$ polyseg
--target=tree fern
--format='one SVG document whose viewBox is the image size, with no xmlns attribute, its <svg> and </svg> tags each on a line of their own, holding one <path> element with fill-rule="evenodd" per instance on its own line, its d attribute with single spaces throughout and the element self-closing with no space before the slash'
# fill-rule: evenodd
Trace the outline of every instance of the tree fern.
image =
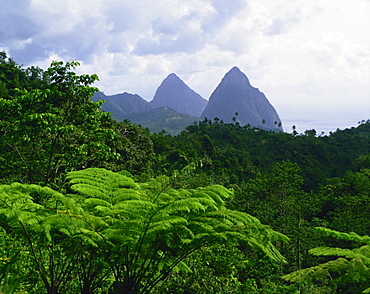
<svg viewBox="0 0 370 294">
<path fill-rule="evenodd" d="M 122 291 L 129 293 L 147 293 L 162 279 L 172 271 L 176 269 L 189 254 L 207 244 L 218 242 L 228 242 L 242 240 L 252 246 L 262 250 L 275 260 L 284 261 L 283 257 L 275 249 L 272 244 L 273 239 L 286 240 L 284 236 L 273 231 L 268 227 L 263 225 L 255 218 L 243 213 L 239 213 L 226 209 L 224 199 L 232 197 L 232 191 L 217 185 L 190 190 L 177 190 L 169 189 L 168 180 L 163 177 L 145 184 L 135 184 L 131 178 L 102 169 L 88 169 L 71 173 L 67 177 L 72 185 L 71 189 L 77 193 L 86 197 L 82 206 L 86 214 L 98 215 L 111 226 L 90 227 L 103 237 L 98 245 L 102 251 L 109 251 L 107 259 L 114 273 L 115 278 L 114 289 L 115 293 Z"/>
<path fill-rule="evenodd" d="M 88 234 L 92 230 L 83 230 L 87 220 L 81 218 L 82 210 L 75 204 L 74 200 L 49 188 L 44 188 L 37 185 L 27 185 L 15 183 L 13 185 L 0 185 L 0 217 L 7 221 L 1 224 L 6 230 L 9 237 L 14 239 L 27 253 L 30 261 L 29 275 L 35 277 L 35 272 L 38 273 L 39 282 L 33 280 L 33 287 L 28 289 L 29 293 L 37 293 L 44 292 L 52 294 L 74 292 L 70 287 L 76 284 L 70 282 L 72 277 L 78 274 L 81 265 L 75 262 L 76 256 L 87 246 L 96 246 Z M 25 258 L 20 255 L 13 258 L 12 263 L 16 264 L 20 258 Z"/>
<path fill-rule="evenodd" d="M 163 177 L 141 184 L 135 183 L 130 177 L 103 169 L 92 168 L 69 173 L 67 179 L 70 184 L 70 194 L 64 195 L 53 190 L 35 185 L 12 184 L 0 186 L 0 216 L 8 221 L 1 224 L 8 229 L 9 235 L 21 241 L 22 245 L 29 251 L 33 266 L 39 277 L 38 285 L 43 285 L 47 293 L 90 293 L 100 285 L 105 284 L 110 293 L 148 293 L 171 273 L 182 269 L 189 270 L 184 262 L 189 255 L 203 247 L 219 243 L 237 244 L 241 242 L 263 252 L 275 260 L 283 262 L 283 258 L 272 244 L 275 240 L 286 241 L 286 237 L 261 224 L 257 219 L 247 214 L 230 210 L 225 207 L 225 199 L 232 197 L 232 191 L 217 185 L 188 190 L 182 189 L 169 189 L 169 178 Z M 40 286 L 37 291 L 27 288 L 30 293 L 40 292 Z"/>
<path fill-rule="evenodd" d="M 344 241 L 351 241 L 360 244 L 364 244 L 363 246 L 352 249 L 325 247 L 320 247 L 312 249 L 308 252 L 317 256 L 331 256 L 339 258 L 312 267 L 296 271 L 282 277 L 283 279 L 297 283 L 314 283 L 317 281 L 329 281 L 342 284 L 347 283 L 355 283 L 368 281 L 370 277 L 370 236 L 361 236 L 353 232 L 349 233 L 345 233 L 325 228 L 316 228 L 323 234 Z M 366 286 L 362 293 L 370 293 L 370 287 L 366 288 Z M 335 272 L 337 278 L 331 278 Z"/>
</svg>

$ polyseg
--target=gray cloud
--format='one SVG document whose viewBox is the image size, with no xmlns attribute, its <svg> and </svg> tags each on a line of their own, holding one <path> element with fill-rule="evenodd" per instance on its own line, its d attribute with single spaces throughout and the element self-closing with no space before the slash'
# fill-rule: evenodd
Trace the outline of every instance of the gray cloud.
<svg viewBox="0 0 370 294">
<path fill-rule="evenodd" d="M 11 40 L 25 40 L 33 36 L 37 31 L 36 24 L 31 20 L 21 15 L 13 14 L 8 14 L 0 17 L 0 38 L 1 42 L 5 42 Z"/>
<path fill-rule="evenodd" d="M 203 29 L 208 32 L 216 32 L 227 23 L 230 19 L 232 17 L 239 13 L 243 9 L 248 6 L 247 1 L 243 0 L 226 1 L 220 0 L 211 0 L 212 5 L 216 12 L 208 21 L 202 24 Z"/>
<path fill-rule="evenodd" d="M 163 54 L 169 54 L 179 52 L 186 52 L 190 54 L 201 48 L 202 42 L 200 37 L 191 33 L 186 31 L 179 34 L 174 39 L 170 36 L 160 36 L 157 40 L 142 38 L 138 40 L 136 44 L 135 49 L 132 53 L 139 55 L 145 55 L 156 54 L 154 55 Z"/>
<path fill-rule="evenodd" d="M 294 25 L 302 21 L 302 17 L 298 9 L 295 9 L 294 13 L 291 15 L 282 16 L 278 16 L 273 19 L 271 24 L 266 28 L 264 33 L 267 35 L 277 35 L 285 33 Z"/>
<path fill-rule="evenodd" d="M 210 3 L 214 11 L 210 14 L 203 15 L 194 8 L 189 9 L 188 13 L 180 18 L 175 15 L 171 15 L 161 16 L 155 19 L 151 24 L 152 32 L 151 36 L 141 38 L 137 41 L 133 53 L 139 55 L 162 54 L 181 52 L 193 53 L 209 42 L 213 42 L 214 38 L 227 23 L 230 19 L 239 13 L 241 9 L 245 8 L 248 3 L 244 0 L 227 1 L 219 0 L 211 0 Z M 194 29 L 194 24 L 198 24 L 198 28 Z"/>
<path fill-rule="evenodd" d="M 51 13 L 43 7 L 35 5 L 31 6 L 31 1 L 20 0 L 18 1 L 8 1 L 3 5 L 0 14 L 0 46 L 7 49 L 11 55 L 20 63 L 28 64 L 44 58 L 52 54 L 56 54 L 63 57 L 71 58 L 86 62 L 91 62 L 94 54 L 100 49 L 102 44 L 110 32 L 107 29 L 108 24 L 104 23 L 105 20 L 103 16 L 95 15 L 73 15 L 67 2 L 62 6 L 60 2 L 61 9 L 54 9 Z"/>
<path fill-rule="evenodd" d="M 271 25 L 267 28 L 265 33 L 268 35 L 277 35 L 283 33 L 290 22 L 288 20 L 288 22 L 278 17 L 274 19 Z"/>
<path fill-rule="evenodd" d="M 11 50 L 10 52 L 12 57 L 16 62 L 25 64 L 29 64 L 35 61 L 41 60 L 48 57 L 51 51 L 50 51 L 46 48 L 34 42 L 28 44 L 21 50 Z M 49 48 L 49 50 L 51 50 L 54 48 Z"/>
<path fill-rule="evenodd" d="M 192 24 L 200 22 L 200 16 L 193 11 L 179 18 L 174 15 L 163 17 L 159 17 L 151 22 L 151 32 L 147 34 L 147 36 L 137 40 L 133 53 L 138 55 L 161 54 L 167 54 L 181 52 L 193 53 L 197 50 L 201 48 L 205 41 L 202 31 Z"/>
<path fill-rule="evenodd" d="M 22 63 L 31 63 L 43 58 L 52 53 L 65 58 L 74 58 L 84 62 L 91 62 L 94 55 L 104 52 L 121 53 L 128 52 L 130 45 L 134 45 L 133 53 L 139 56 L 154 54 L 169 54 L 179 52 L 194 53 L 211 40 L 230 18 L 248 4 L 243 0 L 226 1 L 220 0 L 211 0 L 210 3 L 214 10 L 213 15 L 203 15 L 194 7 L 190 7 L 188 13 L 180 16 L 172 12 L 169 6 L 163 9 L 168 9 L 167 14 L 163 10 L 163 15 L 150 19 L 151 14 L 143 13 L 143 9 L 151 9 L 147 5 L 130 2 L 114 1 L 109 6 L 103 5 L 99 15 L 90 14 L 85 11 L 81 11 L 84 15 L 72 14 L 68 5 L 58 4 L 60 9 L 48 10 L 41 6 L 33 5 L 32 13 L 29 13 L 31 1 L 21 0 L 21 5 L 16 5 L 14 1 L 8 2 L 2 14 L 0 33 L 0 46 L 8 48 L 10 54 L 16 57 Z M 193 23 L 198 23 L 198 27 L 194 27 Z M 99 0 L 92 3 L 100 3 Z"/>
<path fill-rule="evenodd" d="M 172 36 L 176 35 L 178 31 L 182 29 L 178 22 L 174 18 L 168 19 L 164 19 L 163 17 L 159 17 L 152 22 L 152 28 L 154 33 L 157 34 L 163 34 L 167 35 Z"/>
<path fill-rule="evenodd" d="M 138 26 L 138 21 L 140 21 L 140 13 L 139 9 L 134 8 L 128 4 L 127 5 L 125 0 L 112 5 L 106 6 L 103 12 L 107 20 L 107 22 L 112 24 L 112 28 L 109 33 L 113 33 L 112 34 L 124 32 L 134 28 Z"/>
<path fill-rule="evenodd" d="M 36 23 L 30 18 L 26 12 L 29 6 L 30 1 L 26 0 L 12 1 L 8 1 L 2 0 L 0 3 L 0 7 L 2 7 L 0 11 L 0 46 L 10 49 L 15 48 L 13 49 L 22 50 L 23 43 L 34 36 L 38 31 L 40 29 Z"/>
</svg>

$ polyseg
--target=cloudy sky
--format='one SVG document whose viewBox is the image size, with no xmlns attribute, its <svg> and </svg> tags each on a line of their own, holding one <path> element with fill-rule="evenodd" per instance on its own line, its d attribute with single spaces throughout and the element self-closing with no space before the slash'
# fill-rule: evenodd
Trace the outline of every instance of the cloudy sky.
<svg viewBox="0 0 370 294">
<path fill-rule="evenodd" d="M 287 131 L 291 132 L 292 125 L 296 125 L 299 132 L 314 128 L 318 133 L 355 126 L 360 119 L 370 119 L 370 0 L 115 0 L 0 0 L 0 50 L 5 50 L 17 63 L 47 68 L 52 60 L 77 60 L 82 63 L 78 73 L 97 73 L 101 80 L 95 85 L 107 94 L 127 92 L 138 94 L 149 101 L 153 98 L 156 88 L 168 74 L 174 72 L 194 90 L 207 99 L 225 74 L 234 66 L 238 66 L 248 77 L 252 85 L 263 92 L 278 112 Z"/>
</svg>

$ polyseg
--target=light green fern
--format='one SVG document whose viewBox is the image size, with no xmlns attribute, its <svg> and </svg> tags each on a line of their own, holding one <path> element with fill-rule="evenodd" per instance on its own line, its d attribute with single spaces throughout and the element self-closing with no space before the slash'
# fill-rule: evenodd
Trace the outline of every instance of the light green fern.
<svg viewBox="0 0 370 294">
<path fill-rule="evenodd" d="M 31 264 L 30 271 L 38 273 L 38 279 L 33 286 L 28 285 L 29 293 L 45 292 L 49 294 L 60 293 L 91 293 L 99 287 L 108 287 L 112 293 L 148 293 L 171 273 L 189 269 L 184 262 L 189 255 L 203 247 L 219 243 L 237 244 L 241 242 L 263 252 L 272 259 L 281 262 L 286 261 L 272 244 L 276 241 L 287 241 L 287 237 L 260 223 L 258 219 L 247 214 L 227 209 L 224 201 L 233 196 L 233 192 L 223 186 L 215 185 L 190 190 L 169 188 L 170 180 L 166 177 L 160 177 L 147 183 L 135 183 L 132 178 L 104 169 L 91 168 L 85 170 L 70 172 L 67 176 L 70 194 L 64 195 L 49 188 L 32 185 L 14 184 L 0 186 L 0 220 L 7 220 L 1 226 L 6 227 L 9 238 L 14 238 L 25 248 Z M 13 267 L 8 267 L 5 272 L 14 271 Z"/>
<path fill-rule="evenodd" d="M 354 242 L 365 245 L 357 248 L 351 249 L 327 247 L 320 247 L 312 249 L 308 252 L 317 256 L 332 256 L 337 258 L 333 260 L 308 268 L 296 271 L 282 277 L 284 279 L 291 282 L 300 283 L 312 283 L 316 281 L 324 281 L 332 279 L 332 274 L 335 273 L 340 277 L 335 279 L 343 283 L 350 282 L 368 281 L 370 277 L 370 236 L 361 236 L 353 232 L 349 233 L 345 233 L 325 228 L 317 228 L 323 235 L 341 240 Z M 370 287 L 363 290 L 363 293 L 370 293 Z"/>
<path fill-rule="evenodd" d="M 286 237 L 261 224 L 257 219 L 247 214 L 226 209 L 224 200 L 233 196 L 232 191 L 218 185 L 199 188 L 191 190 L 176 190 L 168 188 L 169 181 L 164 176 L 145 184 L 135 184 L 131 178 L 102 169 L 87 169 L 70 173 L 68 178 L 72 184 L 71 189 L 85 198 L 83 206 L 85 212 L 100 216 L 110 226 L 91 227 L 90 230 L 96 230 L 102 237 L 100 244 L 102 250 L 111 250 L 108 260 L 116 278 L 116 285 L 123 289 L 134 288 L 141 293 L 147 293 L 161 280 L 168 274 L 176 269 L 188 255 L 205 245 L 220 242 L 235 242 L 242 241 L 264 252 L 273 259 L 283 262 L 283 258 L 273 245 L 276 240 L 287 240 Z"/>
</svg>

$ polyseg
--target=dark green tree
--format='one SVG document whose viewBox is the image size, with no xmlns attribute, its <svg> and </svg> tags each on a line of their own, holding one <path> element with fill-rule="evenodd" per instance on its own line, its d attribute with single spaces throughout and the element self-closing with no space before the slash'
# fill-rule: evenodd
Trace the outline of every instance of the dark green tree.
<svg viewBox="0 0 370 294">
<path fill-rule="evenodd" d="M 327 185 L 323 186 L 318 193 L 318 196 L 321 200 L 321 210 L 317 217 L 321 219 L 326 226 L 334 230 L 347 232 L 352 231 L 358 233 L 356 234 L 364 235 L 369 231 L 370 227 L 369 212 L 370 214 L 370 169 L 362 169 L 361 171 L 355 172 L 350 171 L 342 178 L 335 178 L 328 180 Z"/>
<path fill-rule="evenodd" d="M 104 165 L 109 169 L 114 171 L 125 170 L 137 176 L 151 177 L 154 162 L 155 154 L 152 140 L 148 129 L 144 129 L 140 126 L 134 125 L 126 121 L 115 123 L 114 128 L 118 135 L 111 143 L 114 148 L 119 155 L 120 156 L 110 160 Z"/>
<path fill-rule="evenodd" d="M 250 180 L 245 184 L 239 186 L 232 207 L 239 210 L 249 213 L 261 220 L 261 222 L 271 225 L 273 229 L 287 235 L 291 240 L 290 244 L 281 243 L 276 245 L 279 249 L 289 261 L 287 268 L 293 269 L 297 269 L 301 268 L 302 260 L 306 250 L 311 246 L 308 228 L 310 216 L 319 208 L 314 209 L 317 204 L 314 197 L 311 197 L 302 190 L 303 179 L 300 173 L 300 169 L 298 165 L 289 161 L 286 161 L 276 164 L 271 173 L 261 173 L 257 174 L 256 178 Z"/>
<path fill-rule="evenodd" d="M 13 97 L 0 98 L 0 133 L 1 159 L 0 178 L 6 178 L 10 181 L 15 180 L 25 183 L 39 183 L 46 184 L 54 182 L 64 173 L 81 167 L 98 166 L 104 162 L 118 156 L 110 143 L 119 136 L 112 127 L 113 123 L 108 113 L 100 112 L 100 102 L 92 102 L 90 98 L 97 89 L 89 86 L 98 79 L 96 75 L 84 75 L 78 76 L 74 71 L 75 67 L 79 65 L 77 61 L 65 63 L 61 62 L 53 62 L 51 66 L 43 75 L 47 82 L 47 88 L 22 89 L 15 89 Z M 41 73 L 37 70 L 31 69 L 32 75 L 36 81 Z M 16 69 L 16 65 L 11 65 Z"/>
</svg>

